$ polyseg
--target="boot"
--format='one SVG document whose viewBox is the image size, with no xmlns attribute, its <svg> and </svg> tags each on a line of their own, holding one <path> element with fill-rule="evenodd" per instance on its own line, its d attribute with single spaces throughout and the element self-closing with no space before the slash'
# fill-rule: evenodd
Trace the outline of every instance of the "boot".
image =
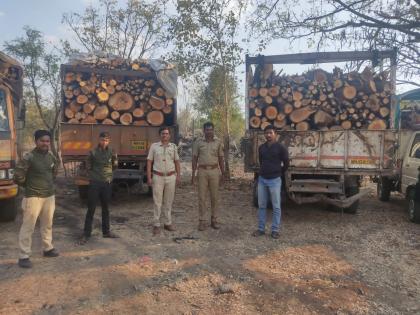
<svg viewBox="0 0 420 315">
<path fill-rule="evenodd" d="M 211 217 L 211 226 L 212 228 L 218 230 L 216 229 L 220 229 L 220 224 L 218 223 L 216 218 L 215 217 Z"/>
</svg>

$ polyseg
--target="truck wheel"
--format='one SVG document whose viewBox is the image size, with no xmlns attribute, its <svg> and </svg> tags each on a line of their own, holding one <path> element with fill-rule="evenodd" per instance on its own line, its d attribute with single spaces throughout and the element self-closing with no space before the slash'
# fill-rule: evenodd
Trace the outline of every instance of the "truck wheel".
<svg viewBox="0 0 420 315">
<path fill-rule="evenodd" d="M 420 202 L 418 201 L 416 201 L 415 194 L 415 190 L 413 189 L 411 189 L 408 195 L 408 210 L 409 220 L 412 222 L 416 223 L 420 223 Z"/>
<path fill-rule="evenodd" d="M 86 201 L 88 198 L 88 187 L 90 186 L 86 185 L 79 185 L 78 188 L 79 193 L 79 197 L 82 201 Z"/>
<path fill-rule="evenodd" d="M 17 214 L 17 199 L 18 198 L 14 197 L 9 199 L 0 200 L 0 221 L 14 221 L 15 218 Z"/>
<path fill-rule="evenodd" d="M 356 214 L 359 206 L 359 200 L 358 200 L 354 202 L 350 207 L 344 208 L 344 212 L 347 213 L 352 214 Z M 351 186 L 346 188 L 346 197 L 350 197 L 355 195 L 359 193 L 359 187 L 357 186 Z"/>
<path fill-rule="evenodd" d="M 391 189 L 391 182 L 388 178 L 384 177 L 380 177 L 377 184 L 377 195 L 379 200 L 382 201 L 389 201 L 390 197 Z"/>
</svg>

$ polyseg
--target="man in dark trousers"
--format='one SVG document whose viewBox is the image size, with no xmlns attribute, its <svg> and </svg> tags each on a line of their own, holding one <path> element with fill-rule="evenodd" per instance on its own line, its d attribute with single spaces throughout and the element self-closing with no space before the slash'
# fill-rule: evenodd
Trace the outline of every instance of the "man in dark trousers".
<svg viewBox="0 0 420 315">
<path fill-rule="evenodd" d="M 90 182 L 88 192 L 88 208 L 85 220 L 84 233 L 82 238 L 79 243 L 83 245 L 91 238 L 93 220 L 94 214 L 98 200 L 100 200 L 102 211 L 102 232 L 104 238 L 115 238 L 119 237 L 110 231 L 109 203 L 112 192 L 111 186 L 113 169 L 117 168 L 118 164 L 117 157 L 113 150 L 109 146 L 110 140 L 110 136 L 108 132 L 101 132 L 99 136 L 99 143 L 97 147 L 90 152 L 87 162 L 87 168 L 89 175 Z"/>
<path fill-rule="evenodd" d="M 273 209 L 271 237 L 275 239 L 279 239 L 279 231 L 281 215 L 281 187 L 282 181 L 281 177 L 287 169 L 289 164 L 288 149 L 278 142 L 276 132 L 274 127 L 270 125 L 265 128 L 264 133 L 266 140 L 266 142 L 259 147 L 259 154 L 260 170 L 258 180 L 258 203 L 259 207 L 258 214 L 258 229 L 252 234 L 255 236 L 261 236 L 265 234 L 266 214 L 267 203 L 270 195 Z"/>
<path fill-rule="evenodd" d="M 58 251 L 53 247 L 52 240 L 52 233 L 53 217 L 55 209 L 55 188 L 54 182 L 59 165 L 58 161 L 49 150 L 50 146 L 51 136 L 50 132 L 46 130 L 37 130 L 34 135 L 36 147 L 31 151 L 25 154 L 16 166 L 14 174 L 14 182 L 25 188 L 25 193 L 22 201 L 23 215 L 23 220 L 19 235 L 19 243 L 20 251 L 18 265 L 23 268 L 32 268 L 32 263 L 30 260 L 32 240 L 32 236 L 36 223 L 39 217 L 43 252 L 44 257 L 55 257 L 59 256 Z"/>
</svg>

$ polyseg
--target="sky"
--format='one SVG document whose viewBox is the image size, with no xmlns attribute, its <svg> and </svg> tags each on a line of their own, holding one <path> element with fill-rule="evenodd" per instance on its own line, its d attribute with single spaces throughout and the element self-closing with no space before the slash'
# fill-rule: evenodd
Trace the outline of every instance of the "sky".
<svg viewBox="0 0 420 315">
<path fill-rule="evenodd" d="M 49 42 L 56 43 L 61 39 L 66 39 L 77 46 L 75 39 L 71 32 L 62 24 L 62 14 L 75 11 L 80 12 L 91 3 L 95 4 L 99 0 L 0 0 L 0 38 L 0 50 L 5 41 L 9 41 L 19 36 L 23 36 L 23 27 L 27 25 L 41 31 Z M 290 46 L 288 42 L 282 41 L 276 41 L 269 45 L 262 53 L 267 55 L 274 54 L 309 52 L 304 42 L 298 43 Z M 284 73 L 299 73 L 308 69 L 311 66 L 289 65 L 284 67 Z M 244 64 L 238 68 L 238 76 L 240 89 L 243 93 L 244 87 Z M 177 99 L 181 106 L 189 99 L 181 93 L 181 97 Z M 335 66 L 331 64 L 326 64 L 321 67 L 327 70 L 331 70 Z M 126 0 L 117 0 L 123 3 Z"/>
</svg>

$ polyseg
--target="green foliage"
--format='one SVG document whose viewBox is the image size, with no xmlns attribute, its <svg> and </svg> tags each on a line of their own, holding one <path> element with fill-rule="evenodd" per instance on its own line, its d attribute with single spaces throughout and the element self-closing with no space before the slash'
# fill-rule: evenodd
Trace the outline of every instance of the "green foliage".
<svg viewBox="0 0 420 315">
<path fill-rule="evenodd" d="M 54 154 L 58 157 L 58 133 L 59 119 L 61 110 L 60 103 L 61 99 L 60 68 L 61 61 L 63 57 L 63 53 L 55 48 L 49 49 L 41 32 L 26 26 L 24 29 L 25 35 L 5 43 L 5 51 L 20 61 L 24 68 L 25 75 L 24 88 L 24 102 L 30 106 L 35 106 L 44 128 L 49 130 L 55 137 L 51 147 Z M 25 120 L 31 124 L 29 117 Z"/>
<path fill-rule="evenodd" d="M 222 67 L 215 67 L 210 72 L 207 78 L 199 88 L 194 98 L 193 108 L 198 114 L 198 121 L 201 125 L 206 121 L 211 121 L 215 124 L 216 130 L 219 136 L 224 136 L 224 121 L 225 110 L 224 102 L 225 90 L 224 78 L 225 74 Z M 230 105 L 230 109 L 228 117 L 230 124 L 230 134 L 231 138 L 237 141 L 243 136 L 245 123 L 241 109 L 238 103 L 238 90 L 236 81 L 234 77 L 229 74 L 226 86 L 227 90 L 228 102 Z"/>
</svg>

